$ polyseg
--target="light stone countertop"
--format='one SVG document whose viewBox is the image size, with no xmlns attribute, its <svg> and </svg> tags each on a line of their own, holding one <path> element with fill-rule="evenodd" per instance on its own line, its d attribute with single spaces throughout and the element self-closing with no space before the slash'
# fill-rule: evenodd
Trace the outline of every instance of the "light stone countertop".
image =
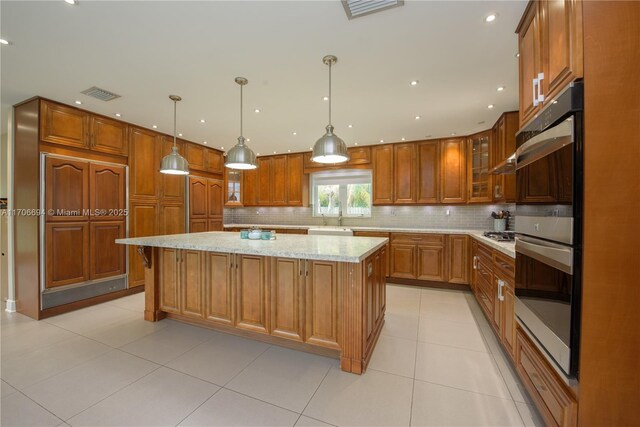
<svg viewBox="0 0 640 427">
<path fill-rule="evenodd" d="M 336 236 L 290 235 L 278 234 L 276 240 L 258 240 L 240 239 L 239 233 L 219 232 L 196 233 L 117 239 L 115 243 L 142 246 L 146 246 L 197 250 L 213 252 L 244 254 L 341 262 L 358 263 L 383 246 L 388 242 L 387 238 Z"/>
<path fill-rule="evenodd" d="M 515 259 L 515 242 L 500 242 L 483 236 L 483 231 L 479 230 L 459 229 L 440 229 L 418 228 L 382 227 L 360 226 L 326 226 L 304 225 L 248 224 L 225 224 L 223 228 L 243 228 L 258 227 L 264 230 L 293 229 L 326 228 L 347 228 L 356 231 L 388 232 L 403 233 L 418 233 L 441 234 L 464 234 L 469 235 L 482 243 L 495 249 Z"/>
</svg>

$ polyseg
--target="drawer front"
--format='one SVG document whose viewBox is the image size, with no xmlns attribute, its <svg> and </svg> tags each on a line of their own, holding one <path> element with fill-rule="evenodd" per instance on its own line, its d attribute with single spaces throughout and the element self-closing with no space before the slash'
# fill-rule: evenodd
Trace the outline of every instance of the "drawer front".
<svg viewBox="0 0 640 427">
<path fill-rule="evenodd" d="M 477 249 L 477 256 L 487 264 L 491 264 L 493 261 L 493 253 L 492 249 L 479 243 L 478 242 Z"/>
<path fill-rule="evenodd" d="M 491 283 L 487 282 L 483 279 L 479 279 L 477 285 L 477 291 L 476 296 L 480 304 L 488 318 L 491 319 L 493 315 L 494 306 L 492 294 L 491 289 Z"/>
<path fill-rule="evenodd" d="M 391 233 L 391 241 L 394 243 L 410 243 L 426 245 L 431 245 L 444 246 L 445 239 L 445 235 L 441 234 L 413 233 Z"/>
<path fill-rule="evenodd" d="M 514 259 L 500 253 L 494 251 L 493 256 L 493 261 L 494 267 L 503 273 L 505 280 L 509 281 L 513 281 L 515 278 L 515 261 Z"/>
<path fill-rule="evenodd" d="M 530 394 L 544 418 L 547 425 L 568 426 L 576 425 L 577 411 L 577 403 L 567 388 L 556 375 L 531 342 L 524 332 L 519 327 L 516 332 L 516 356 L 517 370 Z"/>
</svg>

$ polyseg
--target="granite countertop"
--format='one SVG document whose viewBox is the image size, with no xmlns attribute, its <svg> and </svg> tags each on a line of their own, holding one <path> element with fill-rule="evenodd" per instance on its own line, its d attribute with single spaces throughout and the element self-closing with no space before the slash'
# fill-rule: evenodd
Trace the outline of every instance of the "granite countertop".
<svg viewBox="0 0 640 427">
<path fill-rule="evenodd" d="M 117 239 L 116 243 L 122 244 L 208 251 L 213 252 L 245 254 L 316 260 L 358 263 L 383 246 L 388 242 L 388 238 L 337 236 L 285 235 L 280 233 L 275 240 L 258 240 L 240 239 L 239 234 L 224 232 L 196 233 Z"/>
<path fill-rule="evenodd" d="M 361 226 L 343 226 L 339 228 L 348 228 L 354 231 L 389 232 L 404 233 L 414 233 L 447 234 L 464 234 L 469 235 L 482 243 L 495 249 L 515 259 L 515 242 L 501 242 L 485 237 L 482 230 L 456 229 L 440 229 L 418 228 L 383 227 Z M 224 228 L 248 228 L 256 226 L 266 230 L 273 229 L 294 229 L 325 228 L 338 228 L 338 226 L 295 225 L 257 224 L 225 224 Z"/>
</svg>

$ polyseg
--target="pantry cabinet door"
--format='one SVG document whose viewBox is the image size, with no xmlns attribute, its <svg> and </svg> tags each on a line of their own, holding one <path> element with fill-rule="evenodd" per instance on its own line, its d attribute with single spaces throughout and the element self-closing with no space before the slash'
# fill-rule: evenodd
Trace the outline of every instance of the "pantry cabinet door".
<svg viewBox="0 0 640 427">
<path fill-rule="evenodd" d="M 224 181 L 216 179 L 207 179 L 207 201 L 208 217 L 222 217 L 223 213 L 224 205 Z"/>
<path fill-rule="evenodd" d="M 46 221 L 74 221 L 89 220 L 89 163 L 87 162 L 64 159 L 47 156 L 45 163 L 45 208 L 47 212 Z"/>
<path fill-rule="evenodd" d="M 270 334 L 292 340 L 302 342 L 304 331 L 304 283 L 301 265 L 305 262 L 297 259 L 285 258 L 276 258 L 272 258 L 271 279 L 271 321 Z"/>
<path fill-rule="evenodd" d="M 205 315 L 207 320 L 229 325 L 233 325 L 235 321 L 233 282 L 233 275 L 235 267 L 234 258 L 234 254 L 206 252 L 205 298 Z"/>
<path fill-rule="evenodd" d="M 160 158 L 160 145 L 157 140 L 157 135 L 149 131 L 143 129 L 131 127 L 129 137 L 129 163 L 131 167 L 129 189 L 130 187 L 130 197 L 135 198 L 157 198 L 158 194 L 160 175 L 159 171 L 161 159 Z"/>
<path fill-rule="evenodd" d="M 194 233 L 207 232 L 208 230 L 208 220 L 206 219 L 193 219 L 189 221 L 189 233 Z"/>
<path fill-rule="evenodd" d="M 107 165 L 92 163 L 90 165 L 90 183 L 89 187 L 90 199 L 90 205 L 92 220 L 124 220 L 126 216 L 125 210 L 126 208 L 126 168 L 123 166 Z"/>
<path fill-rule="evenodd" d="M 185 210 L 183 204 L 169 204 L 161 203 L 159 206 L 159 234 L 161 235 L 180 234 L 185 233 Z"/>
<path fill-rule="evenodd" d="M 189 217 L 192 219 L 205 219 L 208 215 L 208 199 L 207 194 L 208 184 L 206 178 L 190 177 L 189 180 Z"/>
</svg>

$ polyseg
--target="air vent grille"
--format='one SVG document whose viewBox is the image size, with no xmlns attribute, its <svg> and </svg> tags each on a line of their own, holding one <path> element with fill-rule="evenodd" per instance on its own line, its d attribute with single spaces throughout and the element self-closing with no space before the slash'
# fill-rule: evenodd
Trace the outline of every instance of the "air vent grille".
<svg viewBox="0 0 640 427">
<path fill-rule="evenodd" d="M 121 97 L 121 96 L 103 89 L 94 86 L 90 88 L 81 92 L 82 93 L 88 96 L 90 96 L 103 101 L 109 101 Z"/>
<path fill-rule="evenodd" d="M 404 0 L 342 0 L 342 4 L 349 19 L 353 19 L 362 16 L 392 8 L 404 5 Z"/>
</svg>

